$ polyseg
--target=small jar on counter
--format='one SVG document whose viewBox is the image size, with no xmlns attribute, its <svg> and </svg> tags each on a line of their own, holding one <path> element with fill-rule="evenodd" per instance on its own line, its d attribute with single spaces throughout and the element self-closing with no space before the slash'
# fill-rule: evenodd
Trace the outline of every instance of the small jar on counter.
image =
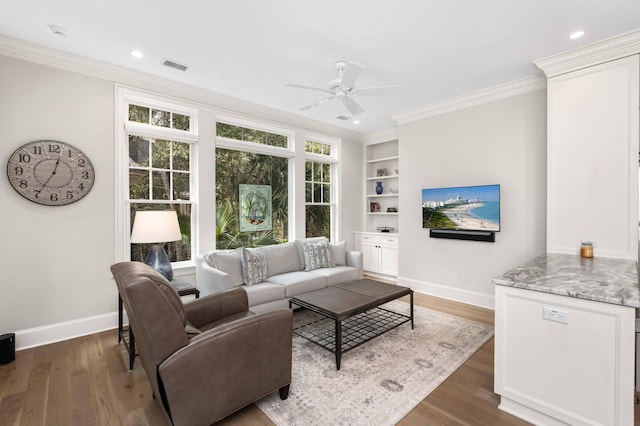
<svg viewBox="0 0 640 426">
<path fill-rule="evenodd" d="M 580 252 L 581 257 L 586 258 L 593 258 L 593 246 L 592 242 L 588 241 L 586 241 L 581 243 Z"/>
</svg>

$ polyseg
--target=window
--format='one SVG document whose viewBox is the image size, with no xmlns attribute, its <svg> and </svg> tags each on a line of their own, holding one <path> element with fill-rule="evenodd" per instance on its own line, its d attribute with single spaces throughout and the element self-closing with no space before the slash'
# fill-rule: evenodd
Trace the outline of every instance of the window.
<svg viewBox="0 0 640 426">
<path fill-rule="evenodd" d="M 289 159 L 293 156 L 293 152 L 287 148 L 289 144 L 287 135 L 280 134 L 227 123 L 219 122 L 216 126 L 217 143 L 216 154 L 216 249 L 227 249 L 246 246 L 257 246 L 283 243 L 288 240 L 289 194 Z M 254 203 L 260 203 L 265 208 L 260 211 L 258 218 L 248 213 Z M 269 145 L 257 148 L 256 144 Z"/>
<path fill-rule="evenodd" d="M 223 137 L 240 141 L 262 144 L 284 148 L 288 148 L 288 137 L 284 135 L 240 126 L 226 123 L 219 122 L 216 126 L 216 135 L 219 137 Z"/>
<path fill-rule="evenodd" d="M 137 103 L 127 103 L 127 119 L 125 123 L 126 141 L 128 156 L 128 192 L 127 196 L 130 230 L 133 225 L 136 210 L 173 210 L 177 212 L 182 238 L 179 242 L 166 242 L 165 248 L 171 262 L 192 261 L 192 218 L 194 195 L 192 191 L 194 177 L 192 171 L 193 115 L 162 106 L 155 107 Z M 130 244 L 130 259 L 143 262 L 149 250 L 149 244 Z"/>
<path fill-rule="evenodd" d="M 337 238 L 338 163 L 340 148 L 339 139 L 320 134 L 305 134 L 297 127 L 224 112 L 211 105 L 203 105 L 116 85 L 116 100 L 119 113 L 116 117 L 116 260 L 144 260 L 148 251 L 147 245 L 129 243 L 136 211 L 169 209 L 177 212 L 183 240 L 164 244 L 178 276 L 193 273 L 195 269 L 195 255 L 214 248 L 225 249 L 281 243 L 308 235 L 325 235 L 333 239 Z"/>
<path fill-rule="evenodd" d="M 325 236 L 331 239 L 334 225 L 332 220 L 335 203 L 333 194 L 333 165 L 335 158 L 332 154 L 332 144 L 310 140 L 305 140 L 305 148 L 307 160 L 305 164 L 305 231 L 306 237 Z"/>
</svg>

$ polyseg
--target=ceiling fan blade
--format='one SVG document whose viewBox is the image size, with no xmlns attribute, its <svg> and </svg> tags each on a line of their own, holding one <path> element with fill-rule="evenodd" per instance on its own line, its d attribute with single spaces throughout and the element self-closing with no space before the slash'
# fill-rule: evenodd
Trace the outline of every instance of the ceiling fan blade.
<svg viewBox="0 0 640 426">
<path fill-rule="evenodd" d="M 318 106 L 325 103 L 334 98 L 335 98 L 335 95 L 331 95 L 331 96 L 326 97 L 319 100 L 313 103 L 303 107 L 298 110 L 307 110 Z"/>
<path fill-rule="evenodd" d="M 357 63 L 352 62 L 348 62 L 346 67 L 342 74 L 342 78 L 341 83 L 344 88 L 353 88 L 355 85 L 356 80 L 357 80 L 366 68 L 365 66 Z"/>
<path fill-rule="evenodd" d="M 305 85 L 293 83 L 288 83 L 284 86 L 295 88 L 311 90 L 318 91 L 325 93 L 331 93 L 330 91 L 325 88 L 316 87 L 312 86 Z"/>
<path fill-rule="evenodd" d="M 343 99 L 344 104 L 347 109 L 350 113 L 350 114 L 355 117 L 365 111 L 364 110 L 354 99 L 349 96 L 344 96 Z"/>
<path fill-rule="evenodd" d="M 351 93 L 359 96 L 385 96 L 398 95 L 400 86 L 396 85 L 391 86 L 382 86 L 376 87 L 358 88 L 354 89 Z"/>
</svg>

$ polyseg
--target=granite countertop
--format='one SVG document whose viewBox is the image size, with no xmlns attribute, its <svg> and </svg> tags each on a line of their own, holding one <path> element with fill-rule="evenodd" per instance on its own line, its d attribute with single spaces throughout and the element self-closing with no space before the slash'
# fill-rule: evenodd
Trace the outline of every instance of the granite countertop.
<svg viewBox="0 0 640 426">
<path fill-rule="evenodd" d="M 638 283 L 638 273 L 636 261 L 632 260 L 605 258 L 582 258 L 578 255 L 554 254 L 549 253 L 535 258 L 525 264 L 510 270 L 500 276 L 493 279 L 493 284 L 513 287 L 571 297 L 632 307 L 640 307 L 640 289 Z"/>
</svg>

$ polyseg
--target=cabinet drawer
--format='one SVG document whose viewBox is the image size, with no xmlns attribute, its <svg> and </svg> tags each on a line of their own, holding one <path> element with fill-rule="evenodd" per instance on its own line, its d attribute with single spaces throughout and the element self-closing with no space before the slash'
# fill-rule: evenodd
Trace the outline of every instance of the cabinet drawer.
<svg viewBox="0 0 640 426">
<path fill-rule="evenodd" d="M 357 234 L 356 241 L 359 242 L 369 242 L 376 243 L 379 241 L 379 237 L 375 235 L 365 235 L 359 234 L 358 236 Z"/>
<path fill-rule="evenodd" d="M 380 236 L 382 237 L 379 237 L 379 242 L 388 246 L 393 246 L 397 247 L 399 243 L 399 238 L 390 236 L 388 237 L 384 236 Z"/>
</svg>

